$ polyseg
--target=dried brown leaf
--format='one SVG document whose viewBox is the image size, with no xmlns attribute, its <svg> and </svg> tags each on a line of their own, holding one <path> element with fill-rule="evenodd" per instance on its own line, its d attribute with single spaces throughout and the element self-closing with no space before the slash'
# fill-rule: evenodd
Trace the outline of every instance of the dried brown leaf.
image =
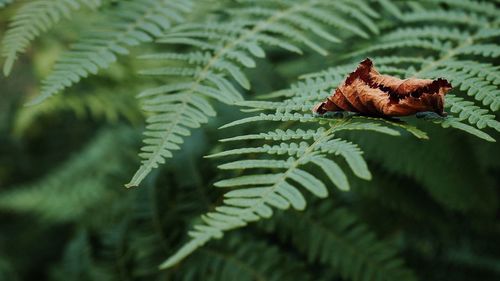
<svg viewBox="0 0 500 281">
<path fill-rule="evenodd" d="M 410 78 L 402 80 L 396 77 L 381 74 L 374 68 L 373 63 L 370 59 L 365 59 L 358 67 L 355 71 L 350 74 L 342 85 L 338 87 L 332 95 L 325 101 L 315 106 L 313 112 L 321 115 L 327 112 L 334 111 L 344 111 L 357 112 L 365 115 L 385 117 L 414 115 L 419 112 L 434 112 L 442 116 L 447 115 L 444 111 L 444 97 L 446 93 L 452 89 L 452 85 L 445 79 L 441 78 L 435 80 L 425 79 Z"/>
</svg>

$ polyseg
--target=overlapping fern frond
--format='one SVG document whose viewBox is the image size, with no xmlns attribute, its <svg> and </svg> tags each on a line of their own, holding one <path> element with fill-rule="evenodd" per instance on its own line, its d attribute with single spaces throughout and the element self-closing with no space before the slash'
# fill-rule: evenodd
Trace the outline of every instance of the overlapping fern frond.
<svg viewBox="0 0 500 281">
<path fill-rule="evenodd" d="M 175 264 L 210 240 L 222 237 L 225 231 L 245 226 L 248 223 L 273 216 L 273 208 L 303 210 L 307 206 L 302 190 L 306 190 L 318 198 L 326 198 L 329 193 L 327 186 L 333 184 L 340 190 L 349 190 L 349 184 L 343 167 L 345 162 L 356 176 L 367 180 L 371 179 L 371 175 L 360 149 L 357 145 L 341 138 L 335 138 L 338 132 L 349 130 L 373 131 L 394 136 L 400 135 L 402 131 L 406 131 L 420 138 L 428 138 L 425 133 L 405 123 L 359 116 L 335 119 L 319 118 L 312 115 L 311 110 L 315 103 L 328 95 L 329 85 L 318 83 L 312 83 L 305 87 L 301 83 L 287 91 L 295 96 L 282 102 L 250 101 L 241 102 L 242 106 L 248 107 L 253 111 L 266 111 L 256 115 L 233 122 L 223 127 L 239 126 L 245 124 L 263 123 L 272 128 L 272 122 L 285 126 L 289 129 L 280 128 L 222 140 L 224 142 L 242 143 L 245 147 L 226 150 L 215 154 L 209 157 L 225 157 L 236 156 L 240 159 L 219 166 L 224 170 L 252 171 L 243 174 L 239 173 L 233 178 L 216 182 L 215 187 L 235 189 L 225 194 L 224 205 L 202 216 L 203 223 L 195 226 L 193 231 L 189 232 L 191 240 L 161 266 L 165 268 Z M 318 171 L 322 171 L 329 179 L 330 184 L 319 179 Z M 248 147 L 247 141 L 254 141 L 257 145 Z"/>
<path fill-rule="evenodd" d="M 49 29 L 63 18 L 70 18 L 73 12 L 77 11 L 82 7 L 86 7 L 92 9 L 96 9 L 102 4 L 102 0 L 35 0 L 27 3 L 20 7 L 12 19 L 8 30 L 3 38 L 1 46 L 2 52 L 1 56 L 5 58 L 3 70 L 5 75 L 8 75 L 11 71 L 14 63 L 20 53 L 24 52 L 31 42 L 38 36 Z"/>
<path fill-rule="evenodd" d="M 103 15 L 103 19 L 85 31 L 85 35 L 65 54 L 56 62 L 52 72 L 42 83 L 41 94 L 31 103 L 38 103 L 72 85 L 91 74 L 96 74 L 100 69 L 105 68 L 117 60 L 117 55 L 129 55 L 129 47 L 152 41 L 157 37 L 161 36 L 165 30 L 184 20 L 184 14 L 191 10 L 192 2 L 175 0 L 146 0 L 144 1 L 122 1 Z"/>
<path fill-rule="evenodd" d="M 304 45 L 321 54 L 327 54 L 326 49 L 319 44 L 315 38 L 320 38 L 324 41 L 337 42 L 341 39 L 337 34 L 356 34 L 363 37 L 369 36 L 363 29 L 368 29 L 375 33 L 379 32 L 372 20 L 378 14 L 364 3 L 357 1 L 330 1 L 324 0 L 302 1 L 243 1 L 235 7 L 224 11 L 229 19 L 215 22 L 189 23 L 169 30 L 167 34 L 158 40 L 161 43 L 186 45 L 195 48 L 189 53 L 162 53 L 143 56 L 146 59 L 169 62 L 166 67 L 142 71 L 147 75 L 157 75 L 167 77 L 173 82 L 157 88 L 146 90 L 140 95 L 144 100 L 144 110 L 151 114 L 148 122 L 144 150 L 140 155 L 144 162 L 127 186 L 137 186 L 151 171 L 172 156 L 172 150 L 179 150 L 184 137 L 190 134 L 190 130 L 208 122 L 208 118 L 217 114 L 206 98 L 214 99 L 227 104 L 232 104 L 243 99 L 237 87 L 249 89 L 251 83 L 243 72 L 243 68 L 253 68 L 256 64 L 255 60 L 266 55 L 265 47 L 274 47 L 302 54 L 300 47 Z M 332 28 L 336 28 L 335 33 L 327 30 Z"/>
<path fill-rule="evenodd" d="M 323 201 L 311 207 L 305 212 L 278 213 L 274 219 L 264 222 L 263 226 L 266 230 L 277 234 L 283 242 L 290 243 L 311 261 L 317 262 L 328 267 L 332 267 L 334 271 L 340 272 L 341 276 L 347 280 L 361 281 L 366 280 L 417 280 L 412 271 L 407 268 L 399 257 L 397 248 L 390 243 L 379 240 L 367 225 L 363 224 L 355 214 L 344 208 L 333 208 L 334 203 Z"/>
<path fill-rule="evenodd" d="M 255 238 L 244 239 L 245 236 L 241 237 L 231 237 L 217 248 L 207 248 L 200 252 L 181 268 L 181 274 L 178 275 L 179 280 L 192 281 L 202 280 L 213 281 L 226 281 L 239 280 L 243 281 L 262 280 L 317 280 L 306 274 L 305 265 L 288 253 L 277 247 Z"/>
</svg>

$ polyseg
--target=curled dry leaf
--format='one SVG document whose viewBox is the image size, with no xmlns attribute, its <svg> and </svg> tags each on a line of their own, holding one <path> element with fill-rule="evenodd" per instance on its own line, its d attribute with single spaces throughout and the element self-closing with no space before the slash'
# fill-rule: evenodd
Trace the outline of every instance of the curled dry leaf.
<svg viewBox="0 0 500 281">
<path fill-rule="evenodd" d="M 333 94 L 325 101 L 315 106 L 313 112 L 321 115 L 327 112 L 338 111 L 345 111 L 356 112 L 367 115 L 376 116 L 387 116 L 391 117 L 412 115 L 421 112 L 434 112 L 442 116 L 447 115 L 444 111 L 444 97 L 446 93 L 452 89 L 452 85 L 445 79 L 440 78 L 435 80 L 410 78 L 402 80 L 396 77 L 386 75 L 382 75 L 374 68 L 373 63 L 370 59 L 365 59 L 358 67 L 355 71 L 350 74 L 342 85 L 337 88 Z"/>
</svg>

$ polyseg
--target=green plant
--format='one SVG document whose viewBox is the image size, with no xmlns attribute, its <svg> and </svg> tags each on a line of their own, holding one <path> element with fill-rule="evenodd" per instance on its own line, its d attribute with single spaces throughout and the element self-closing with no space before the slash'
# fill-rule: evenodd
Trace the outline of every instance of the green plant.
<svg viewBox="0 0 500 281">
<path fill-rule="evenodd" d="M 0 193 L 0 220 L 34 213 L 39 228 L 31 236 L 28 224 L 0 222 L 7 234 L 0 236 L 0 275 L 27 278 L 38 273 L 36 260 L 20 261 L 16 253 L 34 249 L 34 237 L 63 237 L 63 244 L 36 245 L 57 251 L 57 258 L 43 260 L 44 280 L 329 280 L 495 280 L 499 275 L 498 223 L 494 219 L 498 212 L 498 146 L 494 143 L 500 127 L 497 117 L 500 102 L 498 2 L 494 1 L 454 0 L 398 1 L 386 0 L 271 0 L 181 1 L 177 0 L 35 1 L 0 1 L 1 12 L 14 14 L 1 43 L 6 76 L 17 66 L 21 71 L 6 79 L 5 115 L 1 115 L 3 136 L 6 158 L 0 157 L 0 182 L 6 186 Z M 403 77 L 446 78 L 455 86 L 446 97 L 447 117 L 377 118 L 346 113 L 317 116 L 310 112 L 314 105 L 328 97 L 363 58 L 370 57 L 382 73 Z M 12 95 L 23 86 L 8 83 L 19 76 L 25 81 L 41 80 L 40 90 L 24 89 L 25 96 Z M 32 66 L 17 58 L 32 44 L 36 47 L 25 55 L 36 65 L 35 80 L 27 72 Z M 5 243 L 5 235 L 21 233 L 19 246 Z M 135 156 L 141 131 L 144 135 L 139 157 Z M 81 151 L 67 160 L 69 152 Z M 29 107 L 18 106 L 28 100 Z"/>
</svg>

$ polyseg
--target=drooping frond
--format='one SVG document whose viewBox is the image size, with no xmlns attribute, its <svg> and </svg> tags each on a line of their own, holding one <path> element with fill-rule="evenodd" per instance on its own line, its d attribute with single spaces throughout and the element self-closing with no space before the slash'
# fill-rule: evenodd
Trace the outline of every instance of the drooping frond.
<svg viewBox="0 0 500 281">
<path fill-rule="evenodd" d="M 101 0 L 35 0 L 24 4 L 15 14 L 3 39 L 1 47 L 2 49 L 2 55 L 5 59 L 3 70 L 5 75 L 8 75 L 11 71 L 14 63 L 20 53 L 24 52 L 31 42 L 39 35 L 49 29 L 63 18 L 70 18 L 73 12 L 79 10 L 82 6 L 94 9 L 98 8 L 102 2 Z"/>
<path fill-rule="evenodd" d="M 131 142 L 135 140 L 134 136 L 130 130 L 122 128 L 117 130 L 102 131 L 80 154 L 74 156 L 48 176 L 32 183 L 14 188 L 1 194 L 0 199 L 0 209 L 23 213 L 32 213 L 44 219 L 51 221 L 68 221 L 80 218 L 98 203 L 102 203 L 114 197 L 113 189 L 108 184 L 110 178 L 124 172 L 119 168 L 120 161 L 125 161 L 126 152 Z M 109 162 L 104 168 L 97 164 L 103 161 Z"/>
<path fill-rule="evenodd" d="M 168 0 L 148 0 L 144 1 L 123 1 L 104 15 L 103 19 L 84 32 L 87 33 L 65 54 L 55 63 L 53 71 L 42 83 L 41 94 L 32 103 L 38 103 L 72 85 L 91 74 L 96 74 L 100 69 L 105 68 L 117 60 L 117 55 L 125 55 L 129 53 L 128 48 L 146 42 L 151 42 L 167 29 L 183 20 L 183 14 L 189 12 L 192 5 L 191 1 Z"/>
<path fill-rule="evenodd" d="M 253 124 L 255 128 L 264 123 L 267 129 L 272 123 L 287 124 L 288 130 L 278 129 L 225 139 L 224 142 L 234 142 L 246 145 L 248 140 L 255 141 L 255 146 L 230 149 L 214 154 L 209 157 L 225 157 L 238 156 L 238 160 L 228 162 L 219 167 L 224 170 L 236 170 L 249 171 L 232 178 L 219 181 L 213 184 L 217 187 L 233 189 L 225 194 L 224 205 L 202 216 L 203 223 L 195 226 L 193 231 L 189 232 L 191 239 L 177 252 L 161 265 L 162 269 L 172 266 L 209 241 L 223 236 L 224 232 L 273 215 L 273 208 L 303 210 L 306 206 L 306 201 L 302 191 L 306 190 L 318 198 L 326 198 L 330 192 L 328 186 L 336 185 L 339 190 L 349 190 L 348 179 L 343 167 L 348 166 L 357 177 L 368 180 L 372 176 L 357 144 L 335 137 L 339 131 L 373 131 L 395 136 L 400 135 L 401 131 L 405 130 L 420 138 L 426 138 L 426 134 L 407 124 L 380 119 L 358 116 L 332 119 L 315 117 L 310 113 L 313 106 L 325 93 L 318 91 L 317 87 L 313 87 L 304 93 L 304 88 L 294 87 L 291 91 L 296 97 L 280 102 L 241 102 L 241 105 L 257 111 L 271 111 L 272 113 L 262 113 L 233 122 L 223 127 Z M 318 179 L 321 174 L 329 178 L 328 182 Z M 311 128 L 304 131 L 304 127 Z"/>
<path fill-rule="evenodd" d="M 365 37 L 368 35 L 363 29 L 379 32 L 371 18 L 377 15 L 369 6 L 352 1 L 329 1 L 325 0 L 303 1 L 257 1 L 244 1 L 234 8 L 224 10 L 230 20 L 219 23 L 208 22 L 184 24 L 171 29 L 157 41 L 161 43 L 186 45 L 192 47 L 193 51 L 185 53 L 162 53 L 143 56 L 147 59 L 168 62 L 167 66 L 141 72 L 147 75 L 157 75 L 168 77 L 173 82 L 163 86 L 145 91 L 140 96 L 145 99 L 145 110 L 152 115 L 148 120 L 145 143 L 140 156 L 144 160 L 142 165 L 127 186 L 136 186 L 156 167 L 172 156 L 172 151 L 179 149 L 184 137 L 190 134 L 190 130 L 208 121 L 208 117 L 216 114 L 206 98 L 215 99 L 223 103 L 232 104 L 243 99 L 233 81 L 246 90 L 250 88 L 250 82 L 242 69 L 256 67 L 255 58 L 262 58 L 266 54 L 264 47 L 279 48 L 297 53 L 302 53 L 301 47 L 306 46 L 321 54 L 327 54 L 326 49 L 319 44 L 315 38 L 320 38 L 324 41 L 339 42 L 343 33 L 354 34 Z M 336 28 L 335 33 L 327 30 Z"/>
<path fill-rule="evenodd" d="M 379 240 L 367 225 L 361 223 L 356 215 L 344 208 L 332 208 L 332 202 L 323 202 L 311 207 L 305 212 L 279 213 L 274 219 L 264 223 L 264 228 L 277 234 L 285 242 L 289 242 L 311 261 L 317 262 L 326 266 L 331 267 L 347 280 L 359 281 L 376 280 L 417 280 L 412 271 L 405 267 L 403 261 L 398 256 L 398 249 L 393 245 Z"/>
</svg>

